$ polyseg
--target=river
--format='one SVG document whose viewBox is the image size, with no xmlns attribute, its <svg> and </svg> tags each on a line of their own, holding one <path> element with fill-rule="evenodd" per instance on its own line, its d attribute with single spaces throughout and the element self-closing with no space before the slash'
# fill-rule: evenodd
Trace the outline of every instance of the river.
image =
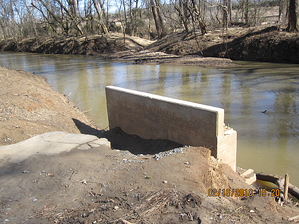
<svg viewBox="0 0 299 224">
<path fill-rule="evenodd" d="M 32 73 L 45 77 L 53 89 L 68 96 L 82 111 L 89 111 L 88 114 L 101 129 L 108 126 L 105 97 L 105 86 L 112 85 L 194 102 L 224 108 L 225 112 L 225 123 L 237 131 L 238 137 L 237 166 L 244 168 L 251 168 L 258 172 L 283 176 L 288 172 L 291 176 L 289 181 L 299 187 L 299 121 L 298 117 L 299 101 L 299 65 L 289 64 L 258 63 L 252 62 L 239 62 L 242 66 L 233 68 L 217 69 L 193 66 L 153 65 L 138 65 L 105 60 L 91 56 L 65 55 L 47 55 L 23 53 L 14 53 L 6 52 L 0 54 L 0 66 L 18 69 L 23 69 Z"/>
</svg>

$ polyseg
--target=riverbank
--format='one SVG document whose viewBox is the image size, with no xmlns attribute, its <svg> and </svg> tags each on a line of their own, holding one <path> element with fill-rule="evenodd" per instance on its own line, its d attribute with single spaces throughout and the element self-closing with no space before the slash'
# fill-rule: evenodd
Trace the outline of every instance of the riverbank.
<svg viewBox="0 0 299 224">
<path fill-rule="evenodd" d="M 51 87 L 44 78 L 32 74 L 23 70 L 14 70 L 0 67 L 0 119 L 1 123 L 0 134 L 0 145 L 6 145 L 16 143 L 37 135 L 47 132 L 54 131 L 64 131 L 74 133 L 80 133 L 80 131 L 73 121 L 75 119 L 92 127 L 94 127 L 90 119 L 76 107 L 73 103 L 69 101 L 67 97 L 57 92 L 53 91 Z"/>
<path fill-rule="evenodd" d="M 96 128 L 84 113 L 80 112 L 77 107 L 64 96 L 52 90 L 46 81 L 42 78 L 21 70 L 17 71 L 0 67 L 0 85 L 1 145 L 8 145 L 35 136 L 50 131 L 59 130 L 75 133 L 93 134 L 92 142 L 95 136 L 108 139 L 110 143 L 102 146 L 88 142 L 77 145 L 69 152 L 63 152 L 59 154 L 45 155 L 41 152 L 53 151 L 51 147 L 61 144 L 69 144 L 80 137 L 70 137 L 70 142 L 61 139 L 61 132 L 55 134 L 60 138 L 55 139 L 52 134 L 45 139 L 48 144 L 29 145 L 30 150 L 33 154 L 15 164 L 1 160 L 0 178 L 2 187 L 0 193 L 0 222 L 49 223 L 64 223 L 68 222 L 77 223 L 129 223 L 158 223 L 180 222 L 185 223 L 213 223 L 217 222 L 252 223 L 289 223 L 288 218 L 299 215 L 298 206 L 292 202 L 286 203 L 282 206 L 276 203 L 274 197 L 256 194 L 252 197 L 220 197 L 208 196 L 208 189 L 250 189 L 251 187 L 243 182 L 245 180 L 227 166 L 210 157 L 210 151 L 204 148 L 185 147 L 181 148 L 168 142 L 143 140 L 135 136 L 127 136 L 118 129 L 111 133 Z M 161 150 L 150 153 L 153 148 Z M 15 158 L 21 154 L 14 154 Z M 19 148 L 11 145 L 14 149 Z M 44 149 L 45 145 L 50 148 Z"/>
<path fill-rule="evenodd" d="M 112 33 L 105 35 L 97 35 L 82 37 L 59 37 L 51 38 L 47 37 L 35 38 L 30 38 L 19 41 L 13 40 L 4 40 L 0 41 L 0 51 L 32 52 L 36 53 L 55 54 L 67 54 L 98 55 L 108 59 L 112 59 L 144 64 L 149 63 L 162 63 L 181 65 L 195 65 L 209 67 L 226 67 L 237 66 L 232 60 L 254 61 L 284 63 L 299 63 L 299 34 L 286 32 L 279 29 L 275 26 L 271 27 L 260 26 L 258 27 L 230 27 L 228 31 L 218 30 L 209 31 L 206 35 L 195 34 L 177 33 L 170 34 L 160 40 L 152 41 L 132 36 L 126 36 L 124 41 L 122 34 L 116 33 Z"/>
</svg>

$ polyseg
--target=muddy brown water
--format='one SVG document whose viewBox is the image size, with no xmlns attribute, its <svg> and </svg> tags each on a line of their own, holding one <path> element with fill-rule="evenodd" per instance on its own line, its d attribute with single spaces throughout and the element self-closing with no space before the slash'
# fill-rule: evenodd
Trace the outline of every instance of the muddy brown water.
<svg viewBox="0 0 299 224">
<path fill-rule="evenodd" d="M 299 65 L 289 64 L 258 63 L 252 62 L 238 62 L 242 67 L 223 69 L 204 68 L 193 66 L 156 65 L 137 65 L 105 60 L 90 56 L 56 55 L 46 55 L 23 53 L 7 53 L 0 53 L 0 66 L 18 69 L 23 69 L 32 73 L 45 77 L 54 90 L 64 94 L 90 116 L 101 129 L 108 126 L 104 88 L 108 85 L 112 85 L 199 103 L 224 108 L 225 112 L 225 123 L 238 132 L 238 142 L 237 165 L 244 168 L 251 168 L 259 172 L 284 176 L 285 172 L 291 175 L 290 182 L 299 187 L 299 121 L 298 117 L 299 103 Z"/>
</svg>

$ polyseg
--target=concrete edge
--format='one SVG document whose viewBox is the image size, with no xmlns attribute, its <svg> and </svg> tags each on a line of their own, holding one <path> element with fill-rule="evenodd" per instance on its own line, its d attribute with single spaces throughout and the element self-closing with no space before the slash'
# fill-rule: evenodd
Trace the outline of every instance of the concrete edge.
<svg viewBox="0 0 299 224">
<path fill-rule="evenodd" d="M 224 113 L 224 109 L 206 105 L 201 104 L 172 98 L 143 92 L 135 90 L 127 89 L 120 87 L 111 86 L 107 86 L 104 88 L 115 90 L 126 93 L 133 94 L 144 97 L 147 97 L 151 99 L 159 100 L 164 101 L 169 103 L 173 103 L 181 105 L 186 105 L 192 107 L 209 111 L 214 112 L 220 113 Z"/>
</svg>

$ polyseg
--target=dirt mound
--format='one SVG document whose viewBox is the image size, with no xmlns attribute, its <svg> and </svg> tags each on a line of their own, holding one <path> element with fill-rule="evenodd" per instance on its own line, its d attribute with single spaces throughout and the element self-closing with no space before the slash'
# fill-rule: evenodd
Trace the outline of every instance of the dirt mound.
<svg viewBox="0 0 299 224">
<path fill-rule="evenodd" d="M 63 95 L 54 91 L 44 78 L 32 74 L 22 70 L 12 70 L 0 67 L 0 135 L 0 145 L 4 145 L 16 143 L 42 133 L 53 131 L 64 131 L 74 133 L 81 133 L 73 121 L 74 118 L 92 126 L 91 121 L 71 102 Z"/>
</svg>

